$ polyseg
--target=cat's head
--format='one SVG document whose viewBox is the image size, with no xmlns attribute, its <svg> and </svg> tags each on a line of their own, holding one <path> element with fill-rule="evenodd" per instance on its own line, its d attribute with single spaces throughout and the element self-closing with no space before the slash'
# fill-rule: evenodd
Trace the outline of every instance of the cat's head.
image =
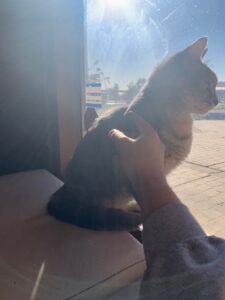
<svg viewBox="0 0 225 300">
<path fill-rule="evenodd" d="M 145 110 L 148 110 L 148 106 L 147 102 L 153 100 L 154 104 L 160 109 L 170 110 L 178 108 L 180 110 L 185 110 L 191 113 L 200 114 L 205 114 L 216 105 L 218 104 L 218 99 L 216 93 L 217 78 L 215 73 L 203 62 L 203 58 L 207 50 L 207 37 L 202 37 L 186 48 L 160 64 L 151 75 L 145 86 L 139 95 L 139 100 L 137 99 L 130 105 L 131 110 L 133 105 L 138 104 L 142 98 L 145 103 L 142 108 L 145 107 Z M 140 106 L 140 113 L 142 113 Z M 146 111 L 143 115 L 148 113 Z"/>
<path fill-rule="evenodd" d="M 162 86 L 164 85 L 172 90 L 172 96 L 173 94 L 175 100 L 178 94 L 177 100 L 182 102 L 176 105 L 182 105 L 192 113 L 200 114 L 204 114 L 218 104 L 218 99 L 216 94 L 217 76 L 203 61 L 204 56 L 207 51 L 207 37 L 202 37 L 186 48 L 182 51 L 176 54 L 166 62 L 159 68 L 159 73 L 160 77 L 158 78 L 161 82 Z"/>
<path fill-rule="evenodd" d="M 184 75 L 184 100 L 187 104 L 189 108 L 192 113 L 203 114 L 207 113 L 211 109 L 218 104 L 218 98 L 216 94 L 217 77 L 215 73 L 203 62 L 203 58 L 207 50 L 207 38 L 203 37 L 198 40 L 184 50 L 179 54 L 183 62 L 184 73 L 186 70 L 186 75 Z"/>
</svg>

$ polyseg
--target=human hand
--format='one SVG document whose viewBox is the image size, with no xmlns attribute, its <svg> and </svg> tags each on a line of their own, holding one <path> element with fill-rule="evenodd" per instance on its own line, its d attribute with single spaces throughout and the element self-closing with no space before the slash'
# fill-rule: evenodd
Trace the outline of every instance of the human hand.
<svg viewBox="0 0 225 300">
<path fill-rule="evenodd" d="M 165 148 L 155 130 L 144 120 L 137 114 L 132 112 L 127 116 L 135 125 L 139 133 L 138 138 L 132 138 L 127 136 L 119 130 L 112 129 L 109 134 L 114 141 L 114 142 L 118 155 L 120 166 L 122 170 L 130 181 L 132 185 L 135 197 L 140 206 L 143 221 L 156 210 L 165 205 L 170 203 L 179 202 L 178 198 L 168 185 L 164 173 L 164 160 Z"/>
<path fill-rule="evenodd" d="M 120 131 L 115 129 L 111 130 L 109 134 L 113 138 L 114 142 L 119 158 L 119 163 L 121 168 L 127 177 L 131 182 L 135 184 L 141 180 L 147 180 L 151 182 L 164 178 L 164 155 L 165 147 L 162 143 L 156 131 L 147 122 L 134 112 L 130 112 L 127 116 L 130 120 L 136 126 L 139 136 L 135 139 L 127 136 Z"/>
</svg>

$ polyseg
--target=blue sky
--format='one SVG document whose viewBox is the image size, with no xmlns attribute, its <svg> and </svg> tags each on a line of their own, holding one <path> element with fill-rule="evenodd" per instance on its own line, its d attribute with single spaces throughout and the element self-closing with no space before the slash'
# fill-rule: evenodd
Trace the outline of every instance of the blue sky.
<svg viewBox="0 0 225 300">
<path fill-rule="evenodd" d="M 112 86 L 116 81 L 123 89 L 129 81 L 134 81 L 140 77 L 146 77 L 156 64 L 160 62 L 164 57 L 173 53 L 183 48 L 201 36 L 208 36 L 209 39 L 208 52 L 205 58 L 207 62 L 217 74 L 220 80 L 225 80 L 225 1 L 221 0 L 114 0 L 87 0 L 87 30 L 88 62 L 90 72 L 94 73 L 97 66 L 102 69 L 105 76 L 110 77 Z"/>
</svg>

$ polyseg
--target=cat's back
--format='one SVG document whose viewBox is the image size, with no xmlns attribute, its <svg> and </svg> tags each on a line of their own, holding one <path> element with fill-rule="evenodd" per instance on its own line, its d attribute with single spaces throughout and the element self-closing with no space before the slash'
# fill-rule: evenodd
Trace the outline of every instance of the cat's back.
<svg viewBox="0 0 225 300">
<path fill-rule="evenodd" d="M 68 165 L 65 176 L 65 183 L 72 188 L 76 186 L 77 190 L 79 183 L 84 189 L 84 185 L 90 189 L 94 190 L 97 187 L 101 186 L 102 191 L 104 187 L 105 193 L 112 192 L 113 185 L 115 184 L 115 173 L 113 159 L 115 152 L 112 141 L 109 137 L 109 131 L 114 128 L 122 130 L 126 129 L 126 121 L 124 117 L 124 113 L 126 110 L 125 106 L 110 112 L 109 112 L 96 120 L 91 128 L 87 132 L 76 149 L 72 159 L 71 160 Z"/>
<path fill-rule="evenodd" d="M 126 110 L 125 106 L 111 111 L 106 112 L 105 114 L 100 117 L 96 119 L 92 126 L 86 133 L 80 142 L 78 146 L 73 155 L 72 161 L 81 156 L 84 157 L 89 157 L 93 155 L 100 156 L 107 151 L 112 150 L 112 143 L 109 137 L 109 131 L 114 128 L 117 129 L 124 130 L 126 126 L 126 121 L 124 117 L 124 114 Z"/>
</svg>

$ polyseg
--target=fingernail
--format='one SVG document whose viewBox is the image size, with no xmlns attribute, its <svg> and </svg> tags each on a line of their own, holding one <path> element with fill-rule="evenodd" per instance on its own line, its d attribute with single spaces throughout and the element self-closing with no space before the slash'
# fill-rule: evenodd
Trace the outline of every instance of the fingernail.
<svg viewBox="0 0 225 300">
<path fill-rule="evenodd" d="M 114 130 L 113 129 L 109 131 L 108 135 L 111 137 L 113 136 L 114 132 Z"/>
</svg>

